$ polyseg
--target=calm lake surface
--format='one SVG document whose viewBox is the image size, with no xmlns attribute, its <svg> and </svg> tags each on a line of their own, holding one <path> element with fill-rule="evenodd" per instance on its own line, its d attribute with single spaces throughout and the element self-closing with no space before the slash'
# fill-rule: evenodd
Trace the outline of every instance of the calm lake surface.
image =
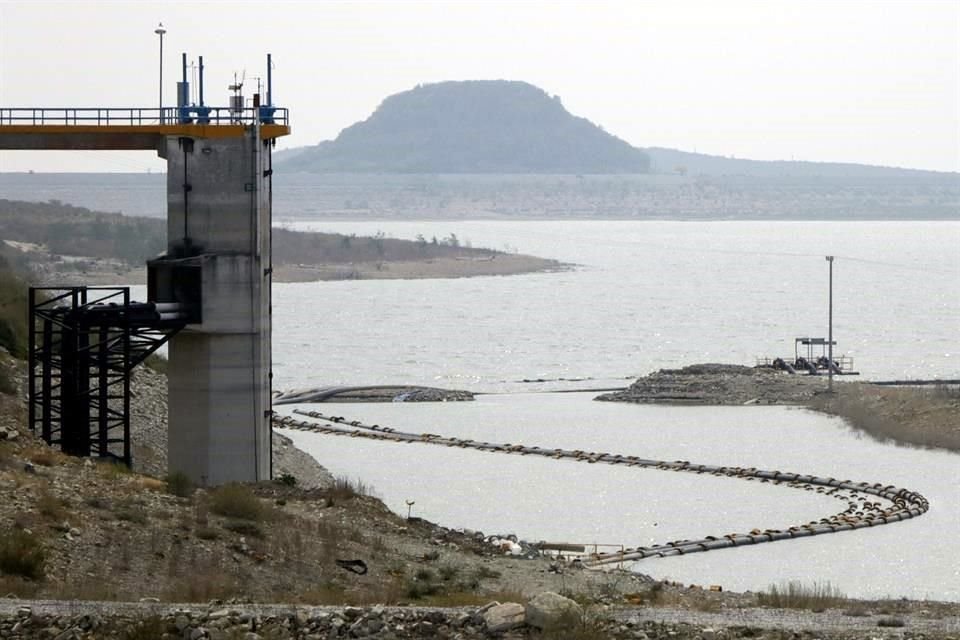
<svg viewBox="0 0 960 640">
<path fill-rule="evenodd" d="M 834 253 L 835 337 L 866 379 L 960 377 L 960 223 L 554 222 L 294 222 L 293 227 L 410 238 L 455 235 L 463 241 L 559 259 L 580 266 L 566 272 L 456 280 L 354 281 L 275 285 L 275 386 L 279 389 L 335 384 L 416 383 L 494 392 L 471 403 L 420 405 L 335 405 L 327 411 L 400 429 L 504 442 L 598 450 L 653 458 L 769 468 L 898 485 L 922 492 L 931 502 L 931 511 L 919 519 L 866 531 L 639 563 L 637 569 L 660 578 L 754 590 L 788 579 L 827 581 L 853 596 L 960 599 L 960 562 L 951 542 L 960 536 L 960 465 L 956 454 L 900 448 L 859 438 L 839 420 L 792 408 L 652 407 L 593 402 L 593 394 L 539 394 L 532 391 L 625 385 L 624 378 L 704 360 L 752 364 L 757 356 L 792 354 L 794 336 L 826 334 L 828 273 L 824 255 Z M 815 494 L 730 479 L 512 457 L 421 445 L 402 445 L 291 432 L 291 437 L 335 473 L 363 479 L 399 514 L 414 499 L 415 514 L 446 525 L 543 539 L 635 545 L 804 522 L 837 512 L 835 501 Z M 589 378 L 579 382 L 523 383 L 537 379 Z"/>
<path fill-rule="evenodd" d="M 932 502 L 930 511 L 918 519 L 867 530 L 636 563 L 633 568 L 653 576 L 697 584 L 720 584 L 731 590 L 758 590 L 788 579 L 829 582 L 851 596 L 924 598 L 960 600 L 960 568 L 953 542 L 960 528 L 960 469 L 956 454 L 900 448 L 859 438 L 842 421 L 791 407 L 665 407 L 593 402 L 593 394 L 512 394 L 480 396 L 475 403 L 324 404 L 323 412 L 410 431 L 435 433 L 486 441 L 611 452 L 660 459 L 787 470 L 909 487 L 921 492 Z M 335 474 L 362 479 L 397 513 L 406 513 L 406 500 L 414 500 L 413 513 L 439 523 L 500 534 L 514 532 L 527 540 L 636 545 L 767 528 L 783 528 L 838 513 L 842 503 L 816 493 L 735 479 L 494 454 L 420 444 L 401 444 L 287 431 L 296 444 L 312 454 Z"/>
</svg>

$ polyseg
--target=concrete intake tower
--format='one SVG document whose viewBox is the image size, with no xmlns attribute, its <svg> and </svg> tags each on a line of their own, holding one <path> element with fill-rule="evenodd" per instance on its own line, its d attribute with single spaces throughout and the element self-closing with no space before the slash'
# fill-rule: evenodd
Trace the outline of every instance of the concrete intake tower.
<svg viewBox="0 0 960 640">
<path fill-rule="evenodd" d="M 204 106 L 201 87 L 199 104 L 186 104 L 189 91 L 181 89 L 177 108 L 0 108 L 0 149 L 153 150 L 167 161 L 167 245 L 165 253 L 147 263 L 148 298 L 145 313 L 132 314 L 130 306 L 105 304 L 96 287 L 84 288 L 65 317 L 73 318 L 69 335 L 105 335 L 102 353 L 119 354 L 115 337 L 123 331 L 160 330 L 164 335 L 146 350 L 150 352 L 169 339 L 168 471 L 184 473 L 201 486 L 264 480 L 271 478 L 271 251 L 272 151 L 276 138 L 290 133 L 287 110 L 271 105 L 269 72 L 266 97 L 262 105 L 258 94 L 248 106 L 236 87 L 229 107 Z M 42 336 L 67 336 L 67 328 L 38 329 L 36 341 L 31 318 L 31 426 L 80 455 L 107 455 L 111 439 L 106 435 L 123 411 L 126 460 L 129 464 L 129 369 L 141 360 L 136 339 L 125 348 L 126 398 L 107 390 L 106 376 L 97 367 L 109 367 L 107 358 L 87 357 L 78 374 L 65 377 L 58 347 L 44 347 Z M 101 353 L 84 337 L 82 353 Z M 46 315 L 54 317 L 60 307 L 50 307 Z M 69 378 L 70 388 L 59 383 Z"/>
</svg>

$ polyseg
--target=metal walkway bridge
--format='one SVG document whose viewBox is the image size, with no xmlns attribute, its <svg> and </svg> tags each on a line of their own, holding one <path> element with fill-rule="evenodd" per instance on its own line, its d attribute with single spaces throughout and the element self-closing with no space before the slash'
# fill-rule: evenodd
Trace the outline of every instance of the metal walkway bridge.
<svg viewBox="0 0 960 640">
<path fill-rule="evenodd" d="M 259 125 L 261 139 L 271 139 L 290 134 L 289 115 L 287 108 L 264 106 L 238 108 L 199 106 L 157 108 L 123 107 L 0 107 L 0 149 L 13 150 L 56 149 L 83 150 L 158 150 L 168 136 L 210 139 L 241 138 L 250 126 Z"/>
</svg>

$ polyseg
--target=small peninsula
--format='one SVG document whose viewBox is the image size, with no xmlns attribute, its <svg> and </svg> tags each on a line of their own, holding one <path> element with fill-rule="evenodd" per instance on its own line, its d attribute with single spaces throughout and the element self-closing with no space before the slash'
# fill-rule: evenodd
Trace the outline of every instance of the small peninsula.
<svg viewBox="0 0 960 640">
<path fill-rule="evenodd" d="M 144 263 L 165 250 L 167 230 L 165 220 L 94 211 L 57 202 L 35 203 L 0 199 L 0 256 L 30 275 L 34 281 L 54 285 L 108 285 L 145 283 L 146 273 Z M 518 274 L 565 269 L 566 265 L 554 260 L 490 249 L 472 247 L 452 233 L 440 238 L 420 235 L 414 240 L 391 239 L 381 232 L 369 237 L 273 228 L 273 262 L 275 282 L 296 282 L 326 280 L 447 278 Z"/>
</svg>

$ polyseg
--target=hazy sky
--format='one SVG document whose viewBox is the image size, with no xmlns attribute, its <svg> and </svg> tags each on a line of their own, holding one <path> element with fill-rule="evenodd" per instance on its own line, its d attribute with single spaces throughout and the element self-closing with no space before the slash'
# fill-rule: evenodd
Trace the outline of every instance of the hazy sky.
<svg viewBox="0 0 960 640">
<path fill-rule="evenodd" d="M 164 104 L 173 105 L 181 52 L 205 56 L 207 104 L 225 105 L 233 73 L 246 71 L 247 88 L 265 73 L 265 53 L 274 54 L 274 102 L 291 109 L 294 135 L 281 140 L 279 147 L 313 144 L 370 115 L 384 97 L 422 83 L 468 79 L 525 80 L 561 97 L 567 109 L 637 146 L 662 146 L 745 158 L 838 161 L 960 171 L 960 4 L 957 0 L 890 2 L 733 2 L 434 2 L 11 2 L 0 0 L 0 106 L 155 106 L 158 100 L 159 42 L 154 30 L 160 20 L 168 30 L 164 42 Z M 149 153 L 57 152 L 0 152 L 0 170 L 161 170 L 164 164 Z"/>
</svg>

